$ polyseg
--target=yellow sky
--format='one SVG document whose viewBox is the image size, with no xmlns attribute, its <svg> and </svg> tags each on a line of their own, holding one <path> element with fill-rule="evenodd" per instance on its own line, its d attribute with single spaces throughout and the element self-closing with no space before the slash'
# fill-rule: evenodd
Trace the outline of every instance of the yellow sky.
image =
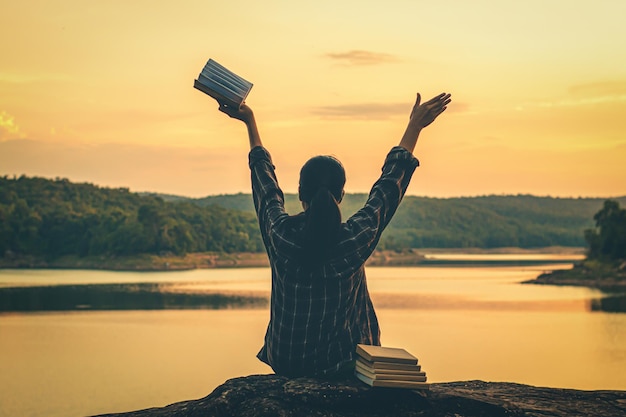
<svg viewBox="0 0 626 417">
<path fill-rule="evenodd" d="M 211 194 L 249 192 L 246 127 L 217 111 L 217 103 L 192 87 L 194 79 L 210 57 L 255 83 L 247 102 L 254 109 L 265 146 L 272 152 L 281 185 L 288 193 L 296 190 L 299 167 L 310 157 L 318 153 L 334 154 L 343 161 L 348 173 L 347 192 L 366 192 L 377 176 L 386 151 L 399 141 L 417 91 L 426 99 L 442 91 L 452 92 L 454 101 L 445 115 L 423 132 L 415 152 L 421 162 L 408 193 L 436 197 L 526 193 L 556 196 L 626 196 L 626 33 L 624 1 L 446 1 L 390 0 L 384 1 L 320 0 L 313 2 L 236 0 L 232 1 L 100 1 L 68 0 L 56 1 L 1 2 L 0 9 L 0 175 L 61 177 L 80 182 L 199 197 Z"/>
</svg>

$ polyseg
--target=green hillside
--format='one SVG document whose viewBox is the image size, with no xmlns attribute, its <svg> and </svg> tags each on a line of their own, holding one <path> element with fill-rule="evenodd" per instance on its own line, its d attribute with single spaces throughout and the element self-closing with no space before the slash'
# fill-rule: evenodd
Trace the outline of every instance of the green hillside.
<svg viewBox="0 0 626 417">
<path fill-rule="evenodd" d="M 90 256 L 103 255 L 125 256 L 149 253 L 154 254 L 200 252 L 208 251 L 227 252 L 261 251 L 262 246 L 254 213 L 226 209 L 218 206 L 202 207 L 186 199 L 175 202 L 168 202 L 157 196 L 132 193 L 127 189 L 102 188 L 91 184 L 76 184 L 64 179 L 51 180 L 40 178 L 22 177 L 16 178 L 0 177 L 0 255 L 9 256 L 31 255 L 51 259 L 66 255 Z"/>
<path fill-rule="evenodd" d="M 122 256 L 146 254 L 181 254 L 199 252 L 262 252 L 263 248 L 249 194 L 224 195 L 193 199 L 178 196 L 135 193 L 123 188 L 107 188 L 60 179 L 54 180 L 22 176 L 18 178 L 0 177 L 0 256 L 35 256 L 51 260 L 66 255 L 85 256 Z M 594 227 L 593 216 L 603 205 L 604 199 L 572 199 L 520 195 L 443 199 L 407 196 L 381 240 L 380 249 L 423 248 L 506 247 L 585 246 L 584 230 Z M 345 195 L 342 205 L 344 219 L 359 209 L 367 198 L 365 194 Z M 297 195 L 286 195 L 288 212 L 295 214 L 301 210 Z M 626 204 L 626 196 L 614 200 Z"/>
<path fill-rule="evenodd" d="M 446 199 L 410 196 L 405 197 L 381 242 L 381 248 L 453 248 L 476 247 L 486 248 L 503 247 L 518 247 L 527 248 L 553 246 L 567 246 L 578 247 L 585 246 L 584 230 L 594 226 L 593 215 L 603 206 L 604 198 L 565 198 L 539 197 L 528 195 L 451 198 Z M 198 204 L 205 206 L 217 205 L 222 207 L 253 212 L 252 198 L 249 194 L 211 196 L 193 200 Z M 344 220 L 358 210 L 367 199 L 367 194 L 347 194 L 341 205 Z M 286 194 L 286 210 L 293 215 L 302 210 L 296 194 Z M 614 199 L 624 204 L 626 196 Z"/>
</svg>

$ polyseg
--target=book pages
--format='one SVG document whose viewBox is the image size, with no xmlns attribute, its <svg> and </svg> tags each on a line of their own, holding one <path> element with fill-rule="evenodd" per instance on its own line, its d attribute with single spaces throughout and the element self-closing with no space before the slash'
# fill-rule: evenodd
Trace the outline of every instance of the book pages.
<svg viewBox="0 0 626 417">
<path fill-rule="evenodd" d="M 239 108 L 243 104 L 253 85 L 252 83 L 234 73 L 212 59 L 209 59 L 196 80 L 194 82 L 194 87 L 217 100 L 221 104 Z"/>
<path fill-rule="evenodd" d="M 358 344 L 356 350 L 358 357 L 355 364 L 355 376 L 365 383 L 373 387 L 403 388 L 410 389 L 429 389 L 425 372 L 421 370 L 421 365 L 418 365 L 418 359 L 404 349 L 378 346 L 374 346 Z"/>
</svg>

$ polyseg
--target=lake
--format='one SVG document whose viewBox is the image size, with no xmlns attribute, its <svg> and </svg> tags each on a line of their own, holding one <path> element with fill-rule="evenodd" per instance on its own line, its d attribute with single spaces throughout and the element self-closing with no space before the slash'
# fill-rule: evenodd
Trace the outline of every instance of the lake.
<svg viewBox="0 0 626 417">
<path fill-rule="evenodd" d="M 269 314 L 266 298 L 270 287 L 269 268 L 211 269 L 174 272 L 122 272 L 66 270 L 0 270 L 0 291 L 22 291 L 29 308 L 0 313 L 0 416 L 80 416 L 142 409 L 205 396 L 229 378 L 272 371 L 254 357 L 261 346 Z M 533 278 L 545 270 L 571 267 L 570 263 L 544 265 L 506 266 L 371 267 L 367 269 L 369 287 L 381 324 L 383 345 L 403 347 L 418 357 L 431 383 L 475 379 L 588 390 L 607 389 L 626 390 L 626 313 L 602 311 L 606 294 L 588 288 L 523 285 L 519 282 Z M 145 305 L 112 304 L 93 295 L 109 292 L 150 295 L 127 300 L 147 300 Z M 74 294 L 66 302 L 74 308 L 56 304 L 41 312 L 42 300 L 49 296 L 49 290 Z M 158 294 L 161 304 L 153 304 Z"/>
</svg>

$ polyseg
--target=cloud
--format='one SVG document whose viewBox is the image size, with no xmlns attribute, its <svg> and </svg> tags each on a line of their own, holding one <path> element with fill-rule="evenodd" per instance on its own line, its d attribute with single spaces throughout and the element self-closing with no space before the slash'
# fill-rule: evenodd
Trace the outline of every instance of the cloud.
<svg viewBox="0 0 626 417">
<path fill-rule="evenodd" d="M 360 103 L 356 104 L 351 104 L 331 106 L 323 106 L 312 109 L 313 114 L 327 118 L 341 118 L 375 120 L 386 119 L 392 116 L 403 115 L 408 115 L 411 109 L 410 105 L 406 103 Z"/>
<path fill-rule="evenodd" d="M 0 141 L 8 140 L 18 138 L 25 136 L 20 132 L 19 126 L 14 122 L 14 117 L 4 111 L 0 111 Z"/>
<path fill-rule="evenodd" d="M 399 59 L 393 55 L 389 54 L 362 50 L 353 50 L 351 51 L 325 54 L 325 57 L 342 63 L 346 65 L 356 66 L 375 65 L 399 61 Z"/>
<path fill-rule="evenodd" d="M 460 102 L 452 101 L 447 107 L 446 112 L 449 113 L 468 113 L 473 112 L 473 111 L 469 103 L 465 102 Z"/>
<path fill-rule="evenodd" d="M 18 73 L 0 72 L 0 83 L 17 84 L 22 84 L 44 82 L 67 81 L 72 79 L 68 76 L 63 74 L 47 73 Z"/>
<path fill-rule="evenodd" d="M 88 130 L 101 132 L 111 129 L 117 130 L 119 125 L 132 126 L 139 126 L 165 124 L 191 118 L 202 113 L 198 111 L 190 112 L 177 112 L 173 111 L 167 112 L 154 110 L 134 109 L 127 109 L 111 110 L 82 120 L 73 124 L 73 129 L 84 130 Z M 114 125 L 110 121 L 115 121 Z"/>
<path fill-rule="evenodd" d="M 547 99 L 521 103 L 516 107 L 517 110 L 526 110 L 552 108 L 568 108 L 588 106 L 608 105 L 617 105 L 621 106 L 626 104 L 626 80 L 617 80 L 613 81 L 602 81 L 573 85 L 569 87 L 566 94 L 561 97 L 545 98 Z"/>
<path fill-rule="evenodd" d="M 331 106 L 321 106 L 313 109 L 311 113 L 324 118 L 348 119 L 371 120 L 381 120 L 400 115 L 408 117 L 412 108 L 412 104 L 404 102 L 402 103 L 364 103 L 350 104 Z M 468 103 L 460 103 L 452 102 L 446 111 L 454 113 L 468 112 L 471 109 Z"/>
<path fill-rule="evenodd" d="M 622 95 L 600 96 L 576 99 L 559 99 L 552 101 L 543 101 L 539 102 L 525 103 L 517 107 L 518 110 L 523 110 L 527 108 L 563 108 L 572 107 L 589 106 L 616 103 L 626 103 L 626 94 L 620 94 Z"/>
<path fill-rule="evenodd" d="M 568 92 L 574 95 L 595 96 L 615 96 L 626 95 L 626 80 L 622 80 L 618 81 L 607 81 L 575 85 L 570 87 Z"/>
</svg>

